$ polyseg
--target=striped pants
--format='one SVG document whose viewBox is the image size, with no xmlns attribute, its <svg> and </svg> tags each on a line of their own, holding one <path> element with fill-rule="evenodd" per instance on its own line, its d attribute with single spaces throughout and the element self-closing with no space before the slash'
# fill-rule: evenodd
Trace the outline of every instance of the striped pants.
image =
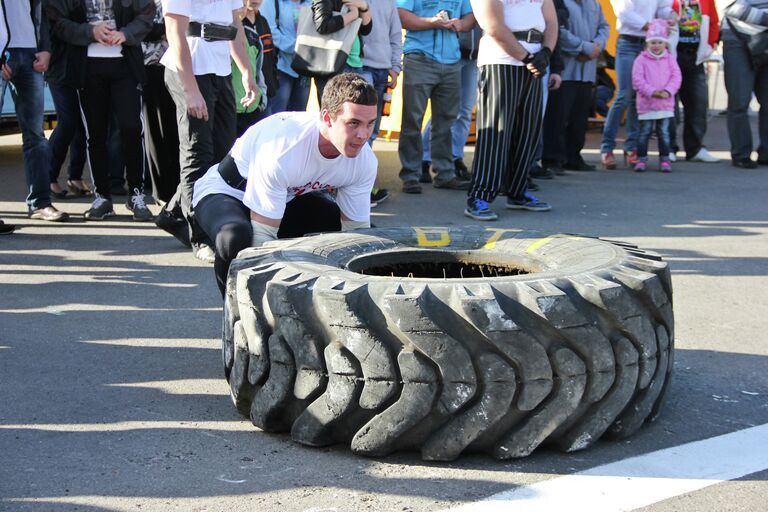
<svg viewBox="0 0 768 512">
<path fill-rule="evenodd" d="M 478 82 L 477 125 L 477 139 L 472 174 L 472 182 L 467 196 L 491 202 L 500 192 L 512 198 L 520 198 L 525 193 L 528 171 L 535 158 L 536 147 L 540 137 L 542 122 L 542 101 L 543 89 L 541 80 L 536 78 L 523 66 L 494 64 L 481 66 Z"/>
</svg>

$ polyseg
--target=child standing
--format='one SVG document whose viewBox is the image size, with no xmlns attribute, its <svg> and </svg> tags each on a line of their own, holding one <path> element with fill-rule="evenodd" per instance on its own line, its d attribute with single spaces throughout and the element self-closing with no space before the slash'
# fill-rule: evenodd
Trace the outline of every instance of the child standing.
<svg viewBox="0 0 768 512">
<path fill-rule="evenodd" d="M 674 114 L 674 98 L 681 85 L 681 72 L 676 60 L 668 50 L 668 20 L 655 19 L 649 25 L 646 37 L 646 50 L 640 53 L 633 65 L 632 77 L 633 87 L 636 92 L 636 101 L 639 124 L 638 147 L 638 161 L 633 168 L 637 172 L 645 172 L 647 165 L 648 142 L 655 124 L 659 143 L 660 165 L 661 172 L 671 172 L 671 167 L 669 158 L 670 146 L 669 124 Z"/>
</svg>

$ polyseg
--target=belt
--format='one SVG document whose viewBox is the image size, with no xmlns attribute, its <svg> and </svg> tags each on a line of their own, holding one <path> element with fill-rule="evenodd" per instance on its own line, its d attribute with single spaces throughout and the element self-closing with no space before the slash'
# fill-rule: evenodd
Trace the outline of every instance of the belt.
<svg viewBox="0 0 768 512">
<path fill-rule="evenodd" d="M 229 153 L 228 153 L 218 165 L 218 171 L 224 181 L 231 187 L 244 192 L 247 180 L 246 178 L 242 177 L 237 167 L 236 163 Z"/>
<path fill-rule="evenodd" d="M 207 41 L 230 41 L 235 39 L 237 34 L 237 29 L 233 26 L 210 23 L 189 22 L 187 31 L 187 35 L 193 37 L 199 37 Z"/>
<path fill-rule="evenodd" d="M 544 39 L 544 35 L 541 31 L 534 29 L 528 29 L 530 30 L 513 32 L 514 36 L 520 41 L 531 43 L 542 43 Z"/>
<path fill-rule="evenodd" d="M 645 38 L 641 36 L 634 36 L 630 35 L 620 34 L 619 37 L 620 38 L 634 43 L 645 44 Z"/>
</svg>

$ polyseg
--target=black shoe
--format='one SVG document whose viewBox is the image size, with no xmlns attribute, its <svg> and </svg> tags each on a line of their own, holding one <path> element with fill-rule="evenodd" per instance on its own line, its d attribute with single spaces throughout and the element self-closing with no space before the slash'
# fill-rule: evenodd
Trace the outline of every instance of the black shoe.
<svg viewBox="0 0 768 512">
<path fill-rule="evenodd" d="M 418 181 L 414 180 L 408 180 L 403 183 L 403 187 L 402 189 L 404 193 L 411 194 L 421 194 L 422 188 Z"/>
<path fill-rule="evenodd" d="M 432 178 L 430 172 L 431 161 L 422 161 L 422 173 L 419 179 L 419 182 L 424 183 L 432 183 Z"/>
<path fill-rule="evenodd" d="M 192 247 L 190 240 L 188 223 L 184 218 L 175 215 L 165 209 L 161 209 L 159 214 L 155 217 L 154 222 L 156 226 L 170 234 L 187 247 Z"/>
<path fill-rule="evenodd" d="M 471 180 L 471 174 L 469 170 L 466 165 L 461 158 L 459 158 L 454 160 L 455 171 L 457 178 L 468 181 Z"/>
<path fill-rule="evenodd" d="M 52 205 L 47 206 L 29 211 L 29 218 L 34 219 L 43 220 L 51 222 L 66 222 L 69 218 L 68 214 L 57 209 Z"/>
<path fill-rule="evenodd" d="M 762 159 L 758 158 L 757 163 L 759 165 L 768 165 L 768 159 Z"/>
<path fill-rule="evenodd" d="M 589 164 L 582 160 L 582 161 L 574 163 L 565 163 L 563 166 L 564 169 L 574 171 L 596 171 L 596 166 Z"/>
<path fill-rule="evenodd" d="M 379 188 L 374 188 L 370 196 L 371 208 L 375 207 L 384 201 L 389 197 L 389 193 L 387 189 Z"/>
<path fill-rule="evenodd" d="M 433 184 L 434 188 L 448 189 L 459 190 L 467 190 L 470 185 L 470 181 L 460 179 L 456 177 L 453 178 L 447 181 L 443 182 L 439 182 L 435 181 Z"/>
<path fill-rule="evenodd" d="M 0 222 L 0 235 L 7 235 L 13 233 L 16 228 L 16 226 L 11 224 L 5 224 L 1 219 Z"/>
<path fill-rule="evenodd" d="M 742 158 L 744 159 L 732 160 L 732 166 L 739 168 L 746 169 L 753 169 L 757 168 L 757 163 L 749 158 Z"/>
<path fill-rule="evenodd" d="M 533 180 L 529 178 L 528 181 L 526 188 L 529 191 L 538 191 L 541 189 L 540 188 Z"/>
<path fill-rule="evenodd" d="M 548 169 L 544 168 L 539 164 L 535 163 L 531 168 L 529 174 L 530 177 L 536 179 L 542 179 L 549 180 L 554 178 L 554 173 Z"/>
</svg>

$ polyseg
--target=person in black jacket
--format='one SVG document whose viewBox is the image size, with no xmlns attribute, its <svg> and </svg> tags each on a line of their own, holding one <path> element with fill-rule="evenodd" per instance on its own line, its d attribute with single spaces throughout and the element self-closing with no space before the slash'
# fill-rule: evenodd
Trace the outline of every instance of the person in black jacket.
<svg viewBox="0 0 768 512">
<path fill-rule="evenodd" d="M 46 10 L 50 22 L 54 53 L 51 74 L 60 77 L 60 82 L 78 89 L 85 122 L 91 168 L 96 194 L 90 209 L 84 213 L 87 220 L 101 220 L 115 215 L 112 202 L 108 166 L 107 135 L 110 118 L 114 111 L 118 122 L 129 192 L 126 204 L 136 221 L 151 221 L 152 215 L 145 203 L 143 190 L 144 156 L 142 141 L 141 102 L 141 85 L 146 81 L 141 42 L 152 27 L 156 4 L 151 0 L 134 0 L 128 3 L 109 0 L 48 0 Z"/>
<path fill-rule="evenodd" d="M 344 68 L 340 73 L 349 72 L 359 73 L 362 69 L 363 44 L 360 36 L 364 36 L 370 34 L 373 25 L 368 5 L 365 0 L 312 0 L 313 21 L 319 34 L 331 34 L 340 30 L 354 21 L 359 17 L 362 21 L 356 40 L 352 47 Z M 318 102 L 320 103 L 324 87 L 331 77 L 315 78 Z M 342 14 L 333 14 L 341 12 L 344 6 L 348 9 Z"/>
</svg>

